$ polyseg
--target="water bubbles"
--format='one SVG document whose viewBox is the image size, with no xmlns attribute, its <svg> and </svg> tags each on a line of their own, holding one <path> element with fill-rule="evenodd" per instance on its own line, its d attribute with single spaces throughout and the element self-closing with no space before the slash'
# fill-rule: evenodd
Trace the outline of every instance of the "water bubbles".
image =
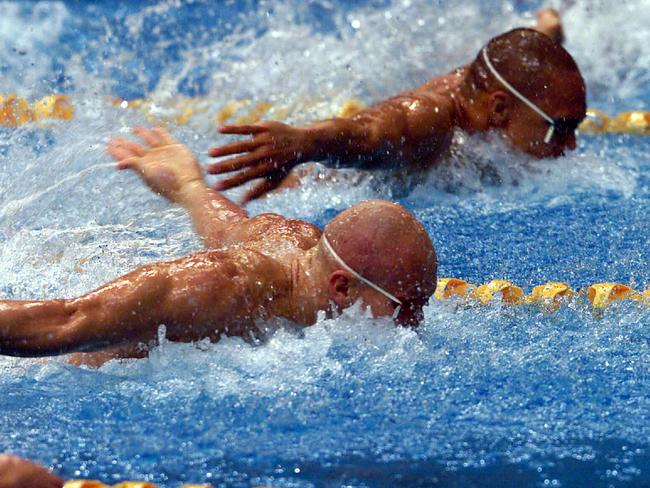
<svg viewBox="0 0 650 488">
<path fill-rule="evenodd" d="M 333 320 L 320 314 L 316 326 L 301 330 L 282 323 L 269 323 L 262 339 L 225 338 L 220 343 L 174 344 L 163 338 L 148 359 L 109 362 L 97 371 L 71 367 L 58 358 L 46 362 L 0 358 L 0 427 L 2 447 L 48 462 L 56 458 L 63 475 L 82 473 L 109 480 L 140 478 L 176 487 L 188 472 L 227 486 L 293 486 L 302 483 L 310 465 L 347 484 L 404 484 L 393 477 L 418 468 L 423 478 L 464 476 L 479 482 L 492 470 L 505 478 L 516 469 L 541 486 L 571 486 L 571 468 L 561 467 L 564 459 L 578 464 L 592 486 L 607 480 L 643 483 L 648 460 L 647 379 L 642 370 L 649 359 L 646 310 L 618 306 L 597 318 L 578 302 L 550 315 L 495 305 L 476 310 L 457 303 L 432 303 L 425 308 L 425 324 L 417 331 L 396 328 L 387 321 L 374 321 L 354 308 Z M 477 16 L 481 2 L 464 0 L 443 12 L 424 1 L 396 0 L 386 10 L 330 4 L 332 29 L 319 29 L 296 18 L 307 10 L 300 3 L 285 2 L 227 17 L 227 1 L 219 15 L 228 18 L 221 26 L 193 23 L 196 40 L 172 29 L 185 4 L 166 2 L 131 13 L 126 32 L 95 36 L 108 54 L 95 60 L 87 49 L 64 63 L 77 109 L 76 121 L 42 130 L 27 127 L 2 134 L 3 155 L 0 176 L 0 287 L 5 298 L 79 295 L 143 263 L 176 257 L 200 248 L 185 214 L 147 191 L 134 175 L 112 171 L 101 151 L 108 137 L 149 121 L 123 101 L 116 107 L 105 100 L 132 83 L 142 87 L 130 97 L 169 98 L 205 72 L 206 110 L 184 127 L 171 126 L 175 135 L 199 153 L 221 141 L 214 133 L 214 111 L 231 99 L 270 100 L 277 107 L 296 107 L 285 119 L 294 124 L 331 116 L 353 95 L 370 104 L 469 61 L 489 35 L 522 23 L 522 14 L 506 6 L 503 16 Z M 579 286 L 596 279 L 635 279 L 640 288 L 648 285 L 647 269 L 648 155 L 647 142 L 625 136 L 582 138 L 578 151 L 559 161 L 533 161 L 511 150 L 497 134 L 472 138 L 458 133 L 453 154 L 406 189 L 381 176 L 342 171 L 335 182 L 314 178 L 300 188 L 251 203 L 251 212 L 273 211 L 323 224 L 337 211 L 366 198 L 393 198 L 396 191 L 436 238 L 442 271 L 475 281 L 507 276 L 524 285 L 562 277 Z M 586 74 L 593 103 L 620 110 L 639 107 L 647 97 L 647 34 L 642 17 L 607 11 L 606 5 L 575 2 L 565 13 L 568 44 Z M 63 4 L 46 4 L 48 16 L 31 16 L 9 5 L 3 18 L 5 44 L 16 48 L 2 53 L 6 90 L 27 91 L 31 99 L 52 75 L 49 55 L 57 52 L 65 24 L 77 22 Z M 349 480 L 349 467 L 372 466 L 367 480 Z M 140 47 L 154 48 L 154 55 L 140 58 L 131 51 Z M 163 23 L 149 31 L 145 20 L 154 18 Z M 611 17 L 629 29 L 611 29 Z"/>
</svg>

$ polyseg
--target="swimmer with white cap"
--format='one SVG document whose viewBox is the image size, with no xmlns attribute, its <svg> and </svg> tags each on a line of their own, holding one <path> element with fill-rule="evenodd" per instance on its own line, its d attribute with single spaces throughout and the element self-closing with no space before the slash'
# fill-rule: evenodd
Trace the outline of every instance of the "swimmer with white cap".
<svg viewBox="0 0 650 488">
<path fill-rule="evenodd" d="M 262 214 L 254 217 L 207 185 L 194 155 L 162 129 L 134 129 L 146 144 L 115 137 L 106 149 L 118 162 L 118 168 L 135 170 L 153 191 L 184 207 L 191 216 L 195 229 L 209 249 L 171 262 L 148 264 L 79 298 L 36 301 L 0 301 L 0 354 L 22 356 L 45 356 L 84 351 L 101 351 L 74 356 L 74 362 L 98 364 L 110 358 L 142 355 L 149 343 L 156 339 L 159 326 L 164 323 L 168 340 L 186 342 L 208 338 L 215 341 L 224 335 L 249 336 L 259 322 L 274 317 L 282 317 L 304 326 L 315 323 L 319 310 L 334 316 L 357 301 L 375 317 L 388 316 L 405 325 L 417 325 L 422 319 L 422 309 L 436 289 L 437 262 L 433 244 L 423 226 L 399 204 L 377 200 L 360 203 L 342 212 L 329 223 L 323 231 L 304 221 L 287 219 L 277 214 Z"/>
<path fill-rule="evenodd" d="M 552 8 L 538 12 L 538 24 L 532 29 L 515 29 L 493 38 L 481 49 L 473 62 L 447 75 L 436 77 L 419 87 L 362 110 L 350 118 L 332 118 L 296 128 L 274 120 L 251 125 L 232 125 L 220 127 L 223 134 L 250 135 L 250 139 L 231 143 L 211 149 L 210 156 L 226 159 L 208 165 L 208 172 L 214 174 L 236 173 L 216 182 L 215 189 L 224 190 L 263 178 L 245 193 L 244 202 L 257 198 L 278 187 L 284 188 L 298 185 L 299 176 L 287 174 L 300 163 L 319 162 L 331 167 L 356 167 L 367 169 L 394 167 L 416 174 L 436 164 L 449 149 L 453 132 L 458 129 L 470 133 L 497 130 L 516 148 L 538 158 L 557 157 L 576 147 L 575 130 L 586 115 L 586 93 L 584 81 L 574 60 L 560 44 L 562 33 L 559 15 Z"/>
</svg>

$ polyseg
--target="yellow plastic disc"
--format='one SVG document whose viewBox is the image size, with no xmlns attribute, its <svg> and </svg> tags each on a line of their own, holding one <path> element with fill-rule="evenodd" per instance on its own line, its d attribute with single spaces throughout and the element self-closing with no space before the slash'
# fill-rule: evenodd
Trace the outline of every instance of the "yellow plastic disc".
<svg viewBox="0 0 650 488">
<path fill-rule="evenodd" d="M 613 301 L 618 300 L 622 300 L 629 297 L 635 293 L 629 286 L 617 283 L 605 282 L 591 285 L 587 290 L 587 296 L 589 300 L 594 308 L 605 308 Z"/>
<path fill-rule="evenodd" d="M 493 280 L 490 282 L 479 286 L 475 291 L 473 295 L 477 300 L 483 303 L 493 300 L 496 294 L 500 293 L 503 302 L 512 304 L 521 303 L 524 295 L 523 290 L 519 287 L 506 280 Z"/>
<path fill-rule="evenodd" d="M 476 287 L 463 280 L 455 278 L 440 278 L 437 282 L 436 290 L 434 296 L 440 300 L 446 300 L 453 296 L 466 296 L 469 292 L 473 291 Z"/>
<path fill-rule="evenodd" d="M 70 480 L 65 483 L 63 488 L 110 488 L 109 486 L 95 480 Z"/>
<path fill-rule="evenodd" d="M 559 305 L 560 299 L 571 300 L 575 294 L 568 284 L 561 282 L 548 282 L 548 283 L 540 285 L 534 287 L 530 295 L 526 299 L 526 303 L 534 303 L 544 305 Z"/>
</svg>

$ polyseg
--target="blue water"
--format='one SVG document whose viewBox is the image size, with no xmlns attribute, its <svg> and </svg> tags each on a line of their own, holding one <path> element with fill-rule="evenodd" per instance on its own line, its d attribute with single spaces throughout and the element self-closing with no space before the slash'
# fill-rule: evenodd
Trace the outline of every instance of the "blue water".
<svg viewBox="0 0 650 488">
<path fill-rule="evenodd" d="M 0 358 L 0 450 L 17 453 L 56 469 L 64 478 L 141 479 L 170 488 L 189 481 L 225 486 L 326 487 L 441 486 L 644 486 L 650 484 L 650 310 L 626 301 L 596 315 L 581 298 L 550 315 L 532 307 L 509 308 L 496 303 L 481 308 L 432 301 L 417 333 L 370 319 L 354 308 L 335 320 L 322 320 L 300 334 L 280 322 L 269 324 L 269 339 L 256 345 L 232 337 L 217 344 L 175 344 L 164 341 L 147 359 L 109 363 L 96 371 L 73 367 L 60 358 L 46 361 Z M 110 97 L 148 97 L 163 106 L 178 95 L 206 97 L 206 111 L 172 132 L 206 160 L 207 149 L 228 139 L 215 133 L 213 113 L 231 99 L 251 98 L 293 108 L 285 119 L 297 123 L 331 115 L 351 96 L 370 102 L 421 83 L 433 75 L 468 61 L 491 35 L 529 22 L 538 2 L 316 1 L 312 2 L 105 2 L 2 3 L 0 66 L 4 90 L 32 99 L 54 92 L 69 92 L 77 111 L 73 122 L 0 131 L 0 296 L 16 299 L 79 295 L 143 263 L 173 258 L 200 248 L 185 215 L 145 189 L 136 176 L 111 170 L 103 150 L 107 137 L 147 121 L 142 113 L 112 106 Z M 252 212 L 275 211 L 323 225 L 335 213 L 360 199 L 395 196 L 424 222 L 438 249 L 441 276 L 457 276 L 476 283 L 504 277 L 527 289 L 549 280 L 565 280 L 577 289 L 599 281 L 619 281 L 640 289 L 650 289 L 650 146 L 646 138 L 630 136 L 580 136 L 578 150 L 559 161 L 534 161 L 508 150 L 496 135 L 467 138 L 458 134 L 455 155 L 407 192 L 397 191 L 378 177 L 362 178 L 359 184 L 311 185 L 249 205 Z M 648 0 L 632 0 L 618 4 L 577 0 L 564 8 L 567 45 L 583 70 L 589 89 L 589 105 L 610 112 L 650 108 L 650 29 L 647 24 Z"/>
</svg>

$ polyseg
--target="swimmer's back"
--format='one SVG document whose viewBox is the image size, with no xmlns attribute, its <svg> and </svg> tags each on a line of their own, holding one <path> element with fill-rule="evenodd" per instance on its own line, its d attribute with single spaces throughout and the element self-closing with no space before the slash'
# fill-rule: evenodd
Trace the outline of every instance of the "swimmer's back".
<svg viewBox="0 0 650 488">
<path fill-rule="evenodd" d="M 321 231 L 314 225 L 298 220 L 288 219 L 280 215 L 272 213 L 263 213 L 238 224 L 235 237 L 241 242 L 243 246 L 265 255 L 287 266 L 295 256 L 310 249 L 317 244 L 321 236 Z"/>
</svg>

